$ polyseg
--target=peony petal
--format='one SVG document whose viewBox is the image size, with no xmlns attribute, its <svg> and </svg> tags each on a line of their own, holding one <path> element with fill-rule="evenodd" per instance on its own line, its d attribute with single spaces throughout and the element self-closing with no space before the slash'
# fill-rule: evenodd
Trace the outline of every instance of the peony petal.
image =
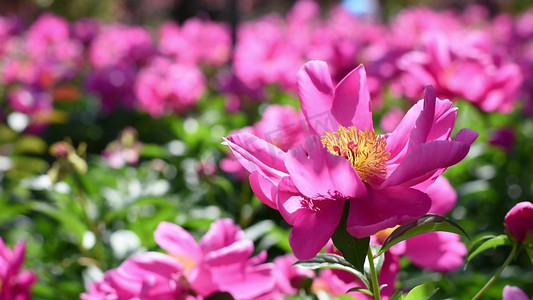
<svg viewBox="0 0 533 300">
<path fill-rule="evenodd" d="M 258 171 L 260 174 L 269 179 L 276 185 L 282 177 L 287 176 L 287 171 L 283 162 L 286 153 L 275 146 L 253 135 L 244 133 L 245 134 L 236 134 L 224 139 L 224 144 L 228 145 L 244 168 L 245 168 L 251 173 Z"/>
<path fill-rule="evenodd" d="M 291 231 L 289 239 L 290 244 L 296 257 L 302 260 L 306 260 L 315 257 L 318 252 L 323 248 L 336 230 L 342 214 L 344 206 L 344 201 L 321 201 L 311 209 L 302 206 L 298 211 L 299 216 Z"/>
<path fill-rule="evenodd" d="M 447 232 L 431 232 L 419 235 L 406 240 L 406 246 L 405 255 L 416 265 L 422 268 L 434 271 L 443 272 L 449 272 L 459 269 L 463 264 L 465 255 L 468 253 L 466 247 L 460 240 L 459 235 Z"/>
<path fill-rule="evenodd" d="M 273 275 L 273 264 L 269 263 L 256 266 L 243 267 L 235 265 L 224 268 L 216 268 L 212 270 L 213 276 L 220 291 L 229 292 L 235 300 L 256 299 L 261 299 L 261 295 L 265 294 L 274 290 L 275 286 L 275 279 Z"/>
<path fill-rule="evenodd" d="M 314 199 L 346 199 L 350 197 L 360 197 L 365 194 L 366 189 L 355 169 L 347 159 L 329 153 L 324 147 L 318 136 L 314 135 L 308 137 L 303 146 L 298 146 L 288 152 L 285 162 L 286 167 L 289 172 L 291 180 L 301 193 L 307 197 Z"/>
<path fill-rule="evenodd" d="M 249 182 L 253 192 L 257 196 L 259 200 L 273 209 L 277 210 L 277 204 L 275 200 L 277 189 L 275 185 L 269 180 L 256 171 L 249 175 Z"/>
<path fill-rule="evenodd" d="M 363 65 L 360 65 L 352 71 L 337 85 L 333 102 L 331 109 L 332 114 L 340 125 L 347 127 L 354 126 L 360 130 L 373 130 L 373 125 L 371 104 L 365 69 Z"/>
<path fill-rule="evenodd" d="M 408 111 L 398 126 L 387 138 L 387 151 L 392 154 L 389 159 L 389 164 L 395 164 L 402 160 L 405 155 L 421 143 L 433 140 L 444 140 L 448 139 L 455 123 L 457 113 L 457 109 L 452 106 L 452 102 L 448 100 L 441 100 L 436 98 L 434 108 L 431 101 L 421 100 Z M 431 89 L 426 91 L 426 98 L 431 98 Z"/>
<path fill-rule="evenodd" d="M 158 226 L 154 232 L 154 238 L 158 245 L 172 255 L 178 256 L 184 259 L 191 259 L 196 262 L 200 261 L 202 257 L 202 251 L 196 241 L 186 230 L 175 224 L 163 221 Z"/>
<path fill-rule="evenodd" d="M 238 263 L 245 263 L 247 259 L 249 259 L 253 253 L 254 249 L 253 241 L 249 240 L 241 240 L 233 243 L 225 247 L 206 253 L 204 258 L 204 262 L 210 266 L 220 266 L 233 264 Z"/>
<path fill-rule="evenodd" d="M 395 186 L 401 184 L 411 186 L 426 180 L 433 175 L 437 171 L 455 164 L 463 159 L 469 151 L 471 145 L 478 135 L 478 133 L 469 129 L 462 129 L 457 135 L 454 141 L 437 140 L 428 142 L 420 145 L 415 149 L 406 155 L 404 159 L 385 181 L 381 187 Z"/>
<path fill-rule="evenodd" d="M 333 104 L 334 94 L 334 90 L 327 64 L 322 61 L 310 61 L 303 65 L 298 73 L 298 91 L 301 103 L 302 111 L 311 130 L 319 135 L 323 135 L 324 131 L 334 132 L 339 127 L 337 122 L 330 112 Z"/>
<path fill-rule="evenodd" d="M 369 189 L 366 197 L 351 200 L 349 213 L 347 223 L 347 230 L 354 236 L 358 238 L 366 237 L 374 234 L 381 230 L 410 222 L 426 214 L 430 207 L 431 201 L 428 195 L 415 189 L 402 187 L 389 187 L 381 190 Z"/>
<path fill-rule="evenodd" d="M 200 242 L 200 247 L 205 254 L 212 251 L 216 251 L 225 247 L 231 246 L 232 244 L 242 240 L 244 240 L 244 233 L 240 227 L 234 223 L 232 219 L 226 218 L 217 220 L 211 224 L 210 228 L 202 238 Z"/>
</svg>

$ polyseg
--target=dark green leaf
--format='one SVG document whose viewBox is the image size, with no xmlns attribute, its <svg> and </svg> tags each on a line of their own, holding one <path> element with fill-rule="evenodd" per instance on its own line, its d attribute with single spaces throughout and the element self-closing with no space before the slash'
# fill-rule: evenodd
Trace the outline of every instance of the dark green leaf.
<svg viewBox="0 0 533 300">
<path fill-rule="evenodd" d="M 345 292 L 347 293 L 352 292 L 361 292 L 371 296 L 373 295 L 371 291 L 365 288 L 359 287 L 355 287 L 350 289 L 349 290 Z"/>
<path fill-rule="evenodd" d="M 432 284 L 428 283 L 423 284 L 415 287 L 406 295 L 404 299 L 407 300 L 417 300 L 428 299 L 437 292 L 438 288 L 435 288 Z"/>
<path fill-rule="evenodd" d="M 346 222 L 349 210 L 349 201 L 346 201 L 341 220 L 337 228 L 332 237 L 333 242 L 336 248 L 343 254 L 344 258 L 354 266 L 356 270 L 360 272 L 364 272 L 364 265 L 366 257 L 368 250 L 370 239 L 369 237 L 360 239 L 353 237 L 346 229 Z"/>
<path fill-rule="evenodd" d="M 384 242 L 378 254 L 379 256 L 394 245 L 411 237 L 425 233 L 436 231 L 444 231 L 459 234 L 470 238 L 464 229 L 454 221 L 443 216 L 428 214 L 415 221 L 401 226 L 394 230 Z"/>
<path fill-rule="evenodd" d="M 530 246 L 525 248 L 528 255 L 532 264 L 533 264 L 533 248 Z"/>
<path fill-rule="evenodd" d="M 313 269 L 319 269 L 326 268 L 343 270 L 349 272 L 353 274 L 363 281 L 363 283 L 369 288 L 369 283 L 364 274 L 354 268 L 354 266 L 340 255 L 328 253 L 323 254 L 319 254 L 314 258 L 309 260 L 296 262 L 295 265 L 306 268 Z"/>
<path fill-rule="evenodd" d="M 489 249 L 494 248 L 505 245 L 512 245 L 512 241 L 505 235 L 498 235 L 500 236 L 496 236 L 484 241 L 476 247 L 472 247 L 468 256 L 467 261 L 468 262 L 476 256 L 481 253 Z"/>
</svg>

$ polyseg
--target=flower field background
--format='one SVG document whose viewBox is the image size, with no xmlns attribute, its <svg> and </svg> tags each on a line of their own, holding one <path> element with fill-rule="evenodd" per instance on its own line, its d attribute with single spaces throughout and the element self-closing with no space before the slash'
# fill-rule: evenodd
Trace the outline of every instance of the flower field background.
<svg viewBox="0 0 533 300">
<path fill-rule="evenodd" d="M 397 296 L 423 284 L 434 292 L 434 299 L 470 299 L 483 289 L 483 299 L 529 299 L 533 293 L 533 9 L 523 4 L 506 7 L 469 6 L 442 9 L 386 3 L 380 9 L 303 0 L 295 2 L 282 13 L 252 13 L 254 1 L 241 1 L 242 16 L 236 27 L 212 14 L 212 20 L 204 13 L 174 21 L 155 19 L 131 8 L 133 25 L 105 13 L 98 18 L 82 18 L 58 3 L 30 14 L 0 14 L 0 299 L 373 299 L 422 299 L 416 296 Z M 357 266 L 341 241 L 363 241 L 375 257 L 380 281 L 375 283 L 361 260 L 362 277 L 341 269 L 318 268 L 303 262 L 325 253 L 343 255 L 357 270 Z M 454 225 L 396 242 L 379 255 L 376 249 L 416 220 Z M 214 1 L 206 7 L 222 9 L 230 4 Z M 503 266 L 491 286 L 482 287 Z"/>
</svg>

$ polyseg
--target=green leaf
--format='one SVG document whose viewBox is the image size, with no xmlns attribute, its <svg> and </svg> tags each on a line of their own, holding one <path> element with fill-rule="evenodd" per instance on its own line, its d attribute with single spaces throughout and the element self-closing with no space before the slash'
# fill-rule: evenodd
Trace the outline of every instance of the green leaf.
<svg viewBox="0 0 533 300">
<path fill-rule="evenodd" d="M 364 272 L 364 266 L 366 257 L 368 250 L 370 239 L 370 237 L 359 239 L 352 236 L 346 229 L 346 222 L 349 210 L 349 201 L 346 201 L 341 220 L 337 228 L 332 237 L 332 240 L 336 248 L 343 254 L 344 258 L 354 266 L 356 270 L 360 272 Z"/>
<path fill-rule="evenodd" d="M 392 232 L 382 245 L 378 255 L 380 255 L 386 251 L 391 247 L 411 237 L 425 233 L 436 231 L 443 231 L 450 232 L 465 236 L 470 239 L 470 237 L 462 227 L 454 221 L 443 216 L 428 214 L 417 220 L 399 227 Z"/>
<path fill-rule="evenodd" d="M 312 269 L 319 269 L 326 268 L 343 270 L 349 272 L 353 274 L 363 281 L 364 284 L 368 287 L 370 286 L 368 281 L 363 273 L 355 269 L 353 265 L 340 255 L 328 253 L 323 254 L 319 254 L 314 258 L 309 260 L 303 261 L 299 261 L 293 264 L 302 267 Z"/>
<path fill-rule="evenodd" d="M 388 299 L 391 300 L 403 300 L 404 298 L 404 296 L 402 292 L 401 291 L 397 291 Z"/>
<path fill-rule="evenodd" d="M 359 287 L 355 287 L 350 289 L 349 290 L 345 292 L 347 293 L 352 292 L 361 292 L 371 296 L 373 296 L 372 292 L 369 290 L 365 288 Z"/>
<path fill-rule="evenodd" d="M 415 287 L 406 295 L 404 299 L 407 300 L 415 300 L 428 299 L 437 292 L 438 288 L 435 288 L 432 284 L 428 283 L 423 284 Z"/>
<path fill-rule="evenodd" d="M 81 221 L 77 218 L 76 214 L 70 213 L 66 211 L 60 209 L 49 204 L 40 202 L 32 202 L 31 208 L 36 211 L 40 212 L 54 219 L 60 223 L 64 229 L 75 234 L 77 238 L 77 242 L 80 243 L 82 242 L 84 234 L 88 229 L 86 225 Z"/>
<path fill-rule="evenodd" d="M 470 253 L 467 259 L 467 263 L 468 262 L 476 256 L 481 253 L 489 249 L 494 248 L 505 245 L 512 245 L 512 241 L 505 235 L 498 235 L 500 236 L 495 236 L 483 241 L 483 242 L 478 245 L 476 244 L 471 248 Z"/>
<path fill-rule="evenodd" d="M 529 257 L 532 264 L 533 264 L 533 249 L 530 247 L 526 247 L 526 251 Z"/>
</svg>

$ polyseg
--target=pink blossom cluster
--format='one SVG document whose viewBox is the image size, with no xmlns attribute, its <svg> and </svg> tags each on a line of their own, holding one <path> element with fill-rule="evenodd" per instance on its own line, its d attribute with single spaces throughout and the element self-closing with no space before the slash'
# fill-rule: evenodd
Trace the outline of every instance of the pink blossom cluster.
<svg viewBox="0 0 533 300">
<path fill-rule="evenodd" d="M 123 262 L 118 268 L 109 270 L 104 275 L 102 279 L 90 284 L 89 290 L 81 295 L 83 300 L 96 299 L 203 299 L 217 292 L 225 292 L 231 294 L 234 299 L 284 299 L 283 295 L 296 295 L 304 279 L 314 275 L 313 271 L 291 266 L 297 259 L 290 255 L 278 257 L 271 263 L 266 263 L 266 252 L 261 252 L 255 255 L 253 241 L 245 239 L 243 230 L 228 219 L 219 219 L 213 223 L 207 233 L 197 242 L 189 232 L 175 224 L 164 222 L 160 223 L 154 233 L 155 240 L 166 253 L 149 252 L 132 257 Z"/>
<path fill-rule="evenodd" d="M 7 98 L 16 98 L 20 89 L 33 95 L 47 93 L 48 97 L 35 97 L 25 110 L 33 123 L 50 123 L 51 101 L 79 100 L 83 91 L 95 96 L 104 112 L 112 112 L 117 109 L 137 109 L 158 117 L 168 113 L 187 113 L 209 88 L 226 95 L 230 109 L 238 109 L 241 101 L 266 99 L 272 84 L 284 91 L 297 93 L 297 70 L 305 61 L 317 59 L 327 61 L 333 82 L 337 83 L 361 62 L 366 65 L 368 87 L 375 105 L 379 104 L 387 87 L 395 94 L 413 101 L 422 97 L 424 86 L 433 84 L 439 97 L 468 100 L 484 111 L 508 113 L 513 110 L 518 99 L 524 99 L 526 111 L 533 110 L 531 83 L 533 68 L 532 11 L 514 17 L 503 13 L 490 19 L 487 10 L 473 5 L 463 12 L 451 11 L 434 11 L 427 8 L 407 8 L 385 24 L 354 16 L 340 6 L 323 13 L 317 1 L 301 0 L 296 3 L 286 16 L 272 14 L 239 24 L 234 54 L 232 50 L 230 30 L 227 24 L 194 18 L 180 25 L 170 21 L 155 29 L 122 24 L 107 24 L 89 18 L 69 23 L 65 19 L 48 13 L 41 16 L 27 28 L 16 18 L 0 16 L 0 83 L 6 87 Z M 225 68 L 231 58 L 233 62 L 231 69 Z M 21 111 L 12 105 L 11 110 Z"/>
<path fill-rule="evenodd" d="M 33 285 L 37 282 L 37 277 L 34 271 L 30 270 L 22 270 L 25 258 L 25 242 L 18 242 L 12 250 L 5 244 L 3 239 L 0 236 L 0 299 L 11 300 L 9 299 L 20 300 L 24 300 L 31 299 Z"/>
</svg>

